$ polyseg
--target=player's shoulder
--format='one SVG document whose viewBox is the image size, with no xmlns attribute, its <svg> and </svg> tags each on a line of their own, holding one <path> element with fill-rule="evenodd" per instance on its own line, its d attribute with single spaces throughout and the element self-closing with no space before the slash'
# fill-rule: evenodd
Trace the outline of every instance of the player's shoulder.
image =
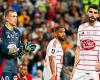
<svg viewBox="0 0 100 80">
<path fill-rule="evenodd" d="M 88 26 L 88 22 L 87 22 L 80 24 L 78 28 L 78 30 L 80 30 L 87 26 Z"/>
<path fill-rule="evenodd" d="M 79 28 L 85 27 L 83 26 L 88 26 L 88 22 L 86 22 L 81 24 L 80 23 Z"/>
<path fill-rule="evenodd" d="M 19 28 L 18 30 L 15 26 L 14 30 L 15 32 L 20 34 Z"/>
<path fill-rule="evenodd" d="M 51 40 L 48 45 L 55 47 L 56 47 L 57 43 L 57 40 L 55 38 Z"/>
<path fill-rule="evenodd" d="M 98 21 L 96 21 L 96 26 L 100 26 L 100 22 Z"/>
</svg>

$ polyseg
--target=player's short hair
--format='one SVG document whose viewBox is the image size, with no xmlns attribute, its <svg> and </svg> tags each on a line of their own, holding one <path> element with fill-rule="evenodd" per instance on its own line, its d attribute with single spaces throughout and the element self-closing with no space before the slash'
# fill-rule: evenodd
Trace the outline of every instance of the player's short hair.
<svg viewBox="0 0 100 80">
<path fill-rule="evenodd" d="M 5 11 L 4 14 L 5 17 L 9 15 L 10 12 L 16 12 L 16 11 L 12 9 L 9 9 Z"/>
<path fill-rule="evenodd" d="M 98 10 L 99 13 L 100 11 L 100 9 L 98 5 L 93 4 L 89 6 L 88 10 L 91 8 Z"/>
<path fill-rule="evenodd" d="M 58 29 L 65 28 L 61 25 L 58 26 L 53 28 L 52 27 L 52 32 L 56 32 L 60 30 Z"/>
</svg>

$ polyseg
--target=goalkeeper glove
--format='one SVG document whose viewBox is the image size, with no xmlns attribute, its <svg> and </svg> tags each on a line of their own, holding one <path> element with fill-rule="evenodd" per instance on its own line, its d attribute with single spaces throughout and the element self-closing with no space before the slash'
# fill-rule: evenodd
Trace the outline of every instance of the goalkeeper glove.
<svg viewBox="0 0 100 80">
<path fill-rule="evenodd" d="M 28 41 L 24 46 L 24 50 L 28 52 L 34 51 L 36 47 L 37 46 L 32 43 L 33 42 Z"/>
<path fill-rule="evenodd" d="M 20 48 L 16 48 L 18 47 L 14 44 L 9 44 L 7 48 L 9 49 L 9 53 L 7 54 L 11 55 L 15 55 L 16 53 L 19 49 Z"/>
</svg>

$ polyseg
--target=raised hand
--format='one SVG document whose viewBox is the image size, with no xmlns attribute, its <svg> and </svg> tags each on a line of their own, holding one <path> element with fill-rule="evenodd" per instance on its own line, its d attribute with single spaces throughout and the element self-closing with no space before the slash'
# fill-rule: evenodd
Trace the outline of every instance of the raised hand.
<svg viewBox="0 0 100 80">
<path fill-rule="evenodd" d="M 36 47 L 36 45 L 35 45 L 31 42 L 27 42 L 24 46 L 24 50 L 28 52 L 34 51 Z"/>
</svg>

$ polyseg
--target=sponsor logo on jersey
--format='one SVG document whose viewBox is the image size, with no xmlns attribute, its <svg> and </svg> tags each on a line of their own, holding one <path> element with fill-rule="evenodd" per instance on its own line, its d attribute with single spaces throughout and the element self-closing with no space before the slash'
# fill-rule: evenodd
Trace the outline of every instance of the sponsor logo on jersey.
<svg viewBox="0 0 100 80">
<path fill-rule="evenodd" d="M 86 50 L 90 50 L 95 48 L 96 45 L 94 41 L 90 39 L 85 39 L 81 41 L 81 45 L 82 49 Z"/>
</svg>

